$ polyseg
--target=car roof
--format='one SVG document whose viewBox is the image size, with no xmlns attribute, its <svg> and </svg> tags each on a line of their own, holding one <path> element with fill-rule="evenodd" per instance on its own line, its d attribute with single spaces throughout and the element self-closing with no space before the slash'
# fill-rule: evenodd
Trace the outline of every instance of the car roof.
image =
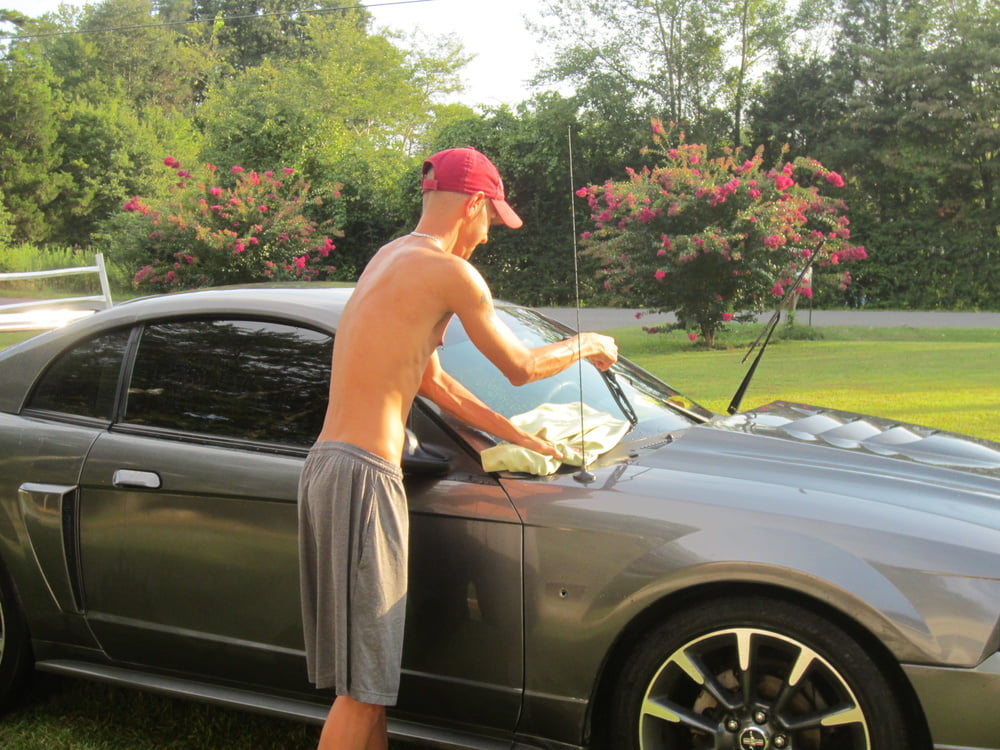
<svg viewBox="0 0 1000 750">
<path fill-rule="evenodd" d="M 320 329 L 331 334 L 335 332 L 341 314 L 353 290 L 353 286 L 312 283 L 262 284 L 204 289 L 153 296 L 126 301 L 64 326 L 31 338 L 0 353 L 0 411 L 16 411 L 38 373 L 51 359 L 75 341 L 84 339 L 101 332 L 154 320 L 214 316 L 229 316 L 262 319 L 275 319 Z"/>
</svg>

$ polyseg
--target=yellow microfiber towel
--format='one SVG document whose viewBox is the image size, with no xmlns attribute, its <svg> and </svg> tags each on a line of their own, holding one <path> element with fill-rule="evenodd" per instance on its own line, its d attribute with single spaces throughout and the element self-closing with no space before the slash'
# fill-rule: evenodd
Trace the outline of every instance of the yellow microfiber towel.
<svg viewBox="0 0 1000 750">
<path fill-rule="evenodd" d="M 519 428 L 554 443 L 564 456 L 562 461 L 510 443 L 501 443 L 483 451 L 480 456 L 485 471 L 509 471 L 543 475 L 552 474 L 564 463 L 576 466 L 584 465 L 583 456 L 588 464 L 598 456 L 614 447 L 624 436 L 630 427 L 629 423 L 575 401 L 574 403 L 545 403 L 530 411 L 511 417 L 510 421 Z"/>
</svg>

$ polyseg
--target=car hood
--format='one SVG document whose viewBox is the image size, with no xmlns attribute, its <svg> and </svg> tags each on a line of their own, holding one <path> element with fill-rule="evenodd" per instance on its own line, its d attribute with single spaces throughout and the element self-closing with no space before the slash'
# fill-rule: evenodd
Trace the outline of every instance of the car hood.
<svg viewBox="0 0 1000 750">
<path fill-rule="evenodd" d="M 706 488 L 721 479 L 743 488 L 740 492 L 753 493 L 762 488 L 772 496 L 795 493 L 802 498 L 839 498 L 885 505 L 891 505 L 1000 530 L 1000 444 L 869 416 L 787 402 L 775 402 L 751 411 L 717 418 L 673 435 L 659 445 L 631 446 L 631 462 L 639 468 L 664 470 L 661 476 L 671 482 L 684 473 Z"/>
</svg>

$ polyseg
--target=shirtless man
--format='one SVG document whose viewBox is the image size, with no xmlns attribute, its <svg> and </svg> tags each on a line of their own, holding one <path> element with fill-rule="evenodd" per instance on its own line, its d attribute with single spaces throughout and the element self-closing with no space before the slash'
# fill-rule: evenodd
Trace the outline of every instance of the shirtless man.
<svg viewBox="0 0 1000 750">
<path fill-rule="evenodd" d="M 617 348 L 612 338 L 589 332 L 529 350 L 496 316 L 490 290 L 468 260 L 478 245 L 486 242 L 491 224 L 520 227 L 522 222 L 507 203 L 499 174 L 487 157 L 472 149 L 451 149 L 431 156 L 424 165 L 422 216 L 415 231 L 382 247 L 367 266 L 342 314 L 335 342 L 328 410 L 323 428 L 307 460 L 300 485 L 300 552 L 304 625 L 309 678 L 318 688 L 334 687 L 337 695 L 320 737 L 319 750 L 383 750 L 387 748 L 386 705 L 395 705 L 399 682 L 405 605 L 408 517 L 400 467 L 407 416 L 416 393 L 429 398 L 447 412 L 502 439 L 559 458 L 556 448 L 546 441 L 522 431 L 488 407 L 442 369 L 436 351 L 452 315 L 457 315 L 474 344 L 515 386 L 557 374 L 584 356 L 604 371 L 617 360 Z"/>
</svg>

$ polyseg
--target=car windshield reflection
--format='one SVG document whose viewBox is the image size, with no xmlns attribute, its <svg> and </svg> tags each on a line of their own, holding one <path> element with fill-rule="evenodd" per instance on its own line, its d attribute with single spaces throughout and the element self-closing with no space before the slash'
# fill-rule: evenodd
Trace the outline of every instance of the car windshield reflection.
<svg viewBox="0 0 1000 750">
<path fill-rule="evenodd" d="M 582 367 L 573 367 L 553 377 L 515 387 L 472 344 L 457 318 L 452 319 L 445 336 L 444 345 L 439 351 L 443 367 L 494 410 L 508 417 L 529 411 L 544 403 L 574 403 L 582 401 L 592 408 L 629 422 L 632 426 L 627 439 L 634 440 L 685 428 L 711 418 L 712 413 L 693 402 L 626 360 L 619 360 L 607 376 L 585 361 Z M 526 346 L 534 347 L 563 340 L 573 332 L 529 309 L 499 306 L 496 312 Z"/>
</svg>

